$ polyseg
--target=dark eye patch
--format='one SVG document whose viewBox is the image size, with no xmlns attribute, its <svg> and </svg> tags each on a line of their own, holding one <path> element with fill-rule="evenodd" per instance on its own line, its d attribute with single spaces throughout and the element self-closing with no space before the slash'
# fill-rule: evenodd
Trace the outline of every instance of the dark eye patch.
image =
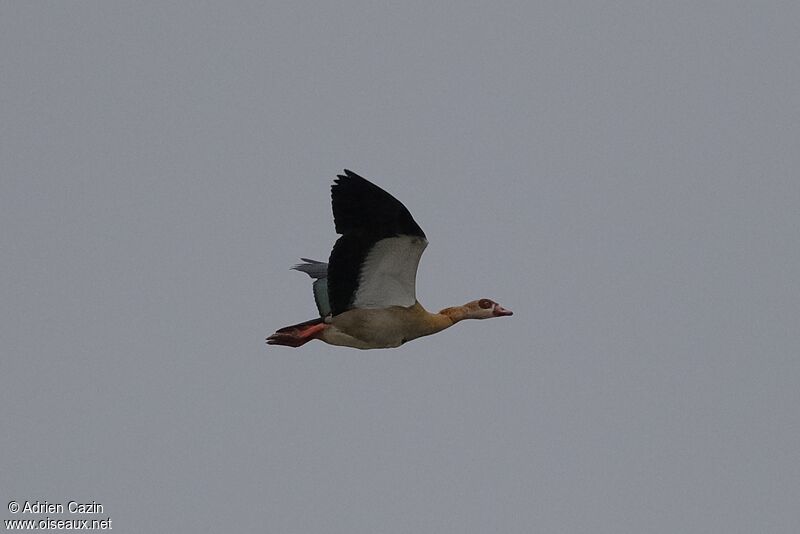
<svg viewBox="0 0 800 534">
<path fill-rule="evenodd" d="M 480 299 L 478 304 L 480 308 L 487 309 L 492 307 L 493 303 L 491 300 L 487 299 Z"/>
</svg>

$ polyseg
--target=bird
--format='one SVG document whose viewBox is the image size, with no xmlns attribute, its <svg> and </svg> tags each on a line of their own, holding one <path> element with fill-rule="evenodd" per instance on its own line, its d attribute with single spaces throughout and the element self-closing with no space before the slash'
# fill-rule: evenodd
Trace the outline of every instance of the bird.
<svg viewBox="0 0 800 534">
<path fill-rule="evenodd" d="M 416 277 L 419 261 L 428 243 L 426 235 L 403 204 L 389 193 L 352 171 L 345 169 L 343 174 L 338 175 L 331 187 L 332 209 L 336 233 L 340 235 L 333 247 L 327 263 L 306 258 L 291 268 L 309 275 L 313 280 L 313 293 L 320 317 L 279 329 L 266 339 L 267 344 L 297 348 L 314 339 L 333 345 L 363 349 L 396 348 L 414 339 L 439 332 L 465 319 L 483 319 L 510 316 L 514 313 L 489 298 L 474 300 L 460 306 L 447 307 L 436 313 L 427 312 L 416 298 Z"/>
</svg>

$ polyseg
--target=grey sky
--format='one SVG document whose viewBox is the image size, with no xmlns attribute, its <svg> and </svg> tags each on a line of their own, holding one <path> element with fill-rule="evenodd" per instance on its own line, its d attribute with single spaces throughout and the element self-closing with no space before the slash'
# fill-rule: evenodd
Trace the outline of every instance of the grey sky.
<svg viewBox="0 0 800 534">
<path fill-rule="evenodd" d="M 0 493 L 4 519 L 22 518 L 5 510 L 8 500 L 99 501 L 119 532 L 334 532 L 795 533 L 800 523 L 800 62 L 800 10 L 794 2 L 361 3 L 355 2 L 220 3 L 10 2 L 0 3 L 0 313 Z M 335 238 L 329 206 L 329 183 L 345 166 L 371 179 L 403 201 L 430 238 L 418 274 L 418 297 L 429 310 L 488 296 L 515 310 L 509 319 L 466 323 L 395 350 L 362 352 L 313 343 L 297 350 L 266 346 L 263 338 L 277 328 L 315 316 L 308 277 L 287 269 L 301 256 L 325 260 Z"/>
</svg>

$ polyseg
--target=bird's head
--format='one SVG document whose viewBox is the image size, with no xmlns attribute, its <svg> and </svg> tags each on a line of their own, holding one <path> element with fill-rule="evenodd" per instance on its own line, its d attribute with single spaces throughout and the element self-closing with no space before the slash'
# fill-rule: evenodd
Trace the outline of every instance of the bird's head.
<svg viewBox="0 0 800 534">
<path fill-rule="evenodd" d="M 474 319 L 486 319 L 496 317 L 510 316 L 514 314 L 511 310 L 504 308 L 496 302 L 490 299 L 483 298 L 478 300 L 472 301 L 464 305 L 464 308 L 466 312 L 465 318 Z"/>
</svg>

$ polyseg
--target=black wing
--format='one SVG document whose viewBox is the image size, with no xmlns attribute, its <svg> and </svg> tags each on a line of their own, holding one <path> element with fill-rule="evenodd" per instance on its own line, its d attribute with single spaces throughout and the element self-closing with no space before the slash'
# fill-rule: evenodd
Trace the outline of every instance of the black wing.
<svg viewBox="0 0 800 534">
<path fill-rule="evenodd" d="M 328 292 L 333 315 L 341 313 L 351 308 L 358 288 L 364 260 L 377 242 L 387 238 L 402 236 L 410 236 L 425 239 L 425 234 L 402 203 L 381 188 L 349 170 L 345 170 L 343 175 L 338 176 L 331 188 L 332 204 L 336 232 L 342 235 L 335 244 L 331 253 L 328 266 Z"/>
</svg>

